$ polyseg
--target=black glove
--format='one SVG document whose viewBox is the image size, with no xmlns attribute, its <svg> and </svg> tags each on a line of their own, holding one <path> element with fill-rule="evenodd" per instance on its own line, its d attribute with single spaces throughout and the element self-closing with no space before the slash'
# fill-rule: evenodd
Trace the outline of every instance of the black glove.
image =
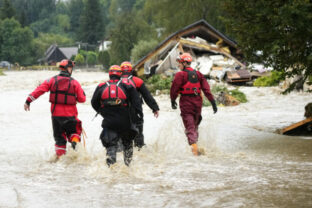
<svg viewBox="0 0 312 208">
<path fill-rule="evenodd" d="M 137 127 L 139 131 L 137 135 L 136 135 L 134 139 L 134 143 L 135 147 L 138 147 L 139 149 L 143 147 L 145 145 L 144 141 L 143 128 L 143 124 L 139 124 L 138 126 L 137 124 Z"/>
<path fill-rule="evenodd" d="M 177 109 L 177 104 L 175 100 L 171 100 L 171 105 L 172 109 Z"/>
<path fill-rule="evenodd" d="M 217 109 L 218 111 L 217 106 L 215 100 L 214 100 L 212 101 L 211 102 L 211 103 L 214 113 L 217 113 Z"/>
</svg>

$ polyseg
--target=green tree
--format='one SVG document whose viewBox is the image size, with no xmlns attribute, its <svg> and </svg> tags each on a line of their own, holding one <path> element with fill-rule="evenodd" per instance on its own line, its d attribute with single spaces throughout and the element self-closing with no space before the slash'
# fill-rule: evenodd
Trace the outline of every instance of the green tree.
<svg viewBox="0 0 312 208">
<path fill-rule="evenodd" d="M 57 24 L 64 32 L 69 31 L 70 27 L 70 19 L 68 15 L 62 14 L 60 14 L 56 16 L 56 20 Z"/>
<path fill-rule="evenodd" d="M 34 33 L 34 34 L 36 38 L 39 34 L 40 33 L 48 33 L 52 24 L 52 20 L 48 18 L 44 18 L 46 19 L 43 19 L 39 21 L 33 22 L 35 23 L 30 24 L 30 27 Z"/>
<path fill-rule="evenodd" d="M 95 65 L 97 62 L 97 55 L 96 53 L 92 51 L 88 51 L 86 59 L 86 63 L 89 65 Z"/>
<path fill-rule="evenodd" d="M 12 4 L 10 0 L 4 0 L 4 1 L 0 9 L 0 19 L 2 19 L 2 20 L 7 18 L 11 18 L 15 16 L 16 12 L 15 9 Z"/>
<path fill-rule="evenodd" d="M 11 19 L 7 19 L 3 20 L 0 24 L 0 44 L 1 50 L 0 55 L 1 59 L 6 60 L 12 63 L 29 64 L 33 62 L 33 57 L 31 56 L 33 49 L 33 33 L 28 27 L 22 28 L 18 21 L 13 18 Z"/>
<path fill-rule="evenodd" d="M 125 60 L 130 60 L 130 54 L 132 49 L 138 40 L 154 39 L 152 38 L 156 39 L 156 33 L 154 29 L 149 25 L 142 18 L 138 16 L 133 12 L 127 12 L 117 17 L 115 27 L 111 30 L 110 34 L 112 43 L 109 53 L 110 53 L 111 64 L 120 63 Z"/>
<path fill-rule="evenodd" d="M 75 58 L 74 60 L 77 65 L 83 65 L 85 62 L 84 56 L 78 53 Z"/>
<path fill-rule="evenodd" d="M 101 8 L 99 2 L 99 0 L 86 0 L 85 6 L 81 17 L 80 38 L 83 42 L 86 42 L 90 44 L 96 44 L 102 39 L 103 39 L 104 34 L 103 33 L 104 29 L 104 25 L 101 13 Z"/>
<path fill-rule="evenodd" d="M 98 55 L 98 62 L 104 66 L 106 68 L 110 67 L 109 66 L 110 60 L 109 52 L 107 51 L 100 51 Z"/>
<path fill-rule="evenodd" d="M 225 28 L 219 17 L 222 16 L 222 10 L 220 9 L 220 5 L 221 1 L 209 0 L 169 0 L 160 0 L 156 1 L 152 0 L 146 0 L 144 7 L 143 13 L 144 17 L 149 23 L 153 23 L 158 27 L 166 29 L 164 30 L 164 37 L 192 23 L 201 19 L 205 20 L 210 24 L 217 29 L 221 31 L 225 31 Z"/>
<path fill-rule="evenodd" d="M 20 4 L 23 4 L 25 9 L 27 18 L 30 24 L 31 23 L 43 19 L 48 18 L 52 15 L 53 15 L 56 9 L 56 0 L 31 0 L 23 1 L 24 0 L 20 1 Z"/>
<path fill-rule="evenodd" d="M 131 51 L 131 61 L 134 63 L 136 63 L 138 60 L 146 55 L 153 49 L 158 45 L 158 41 L 153 39 L 148 41 L 142 40 L 138 41 L 138 42 L 133 48 Z"/>
<path fill-rule="evenodd" d="M 75 35 L 75 39 L 78 39 L 79 35 L 80 21 L 80 17 L 82 14 L 84 6 L 83 0 L 71 0 L 68 4 L 69 15 L 70 19 L 70 31 Z"/>
<path fill-rule="evenodd" d="M 227 26 L 228 31 L 234 34 L 240 48 L 242 49 L 247 60 L 253 62 L 261 62 L 271 66 L 276 70 L 282 72 L 288 77 L 299 74 L 303 74 L 303 78 L 297 82 L 304 82 L 312 73 L 312 2 L 305 0 L 288 1 L 280 0 L 273 1 L 259 0 L 242 1 L 238 0 L 225 0 L 223 6 L 226 15 L 224 19 Z M 287 91 L 291 91 L 297 83 L 293 83 Z"/>
</svg>

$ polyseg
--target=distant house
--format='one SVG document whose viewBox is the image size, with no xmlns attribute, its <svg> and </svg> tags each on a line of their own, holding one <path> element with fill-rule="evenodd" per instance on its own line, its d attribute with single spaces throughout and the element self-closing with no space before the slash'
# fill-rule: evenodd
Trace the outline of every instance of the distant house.
<svg viewBox="0 0 312 208">
<path fill-rule="evenodd" d="M 99 46 L 99 51 L 105 51 L 109 49 L 112 43 L 112 41 L 104 40 L 103 42 L 102 40 Z"/>
<path fill-rule="evenodd" d="M 237 47 L 236 42 L 220 32 L 213 27 L 204 20 L 200 20 L 185 27 L 169 36 L 151 51 L 146 56 L 142 58 L 134 65 L 134 69 L 139 76 L 146 74 L 162 73 L 168 71 L 177 69 L 176 58 L 180 52 L 189 52 L 196 59 L 203 55 L 207 54 L 210 64 L 209 68 L 202 74 L 207 74 L 216 67 L 222 66 L 226 66 L 231 68 L 240 67 L 244 68 L 246 66 L 240 61 L 243 57 L 241 52 Z M 221 65 L 216 61 L 225 63 Z M 204 66 L 200 69 L 204 71 Z M 213 60 L 217 58 L 219 60 Z"/>
<path fill-rule="evenodd" d="M 50 65 L 54 65 L 64 59 L 69 59 L 73 56 L 77 55 L 78 53 L 78 47 L 59 47 L 55 44 L 54 44 L 50 46 L 46 51 L 43 58 L 38 61 L 41 63 L 45 63 Z"/>
</svg>

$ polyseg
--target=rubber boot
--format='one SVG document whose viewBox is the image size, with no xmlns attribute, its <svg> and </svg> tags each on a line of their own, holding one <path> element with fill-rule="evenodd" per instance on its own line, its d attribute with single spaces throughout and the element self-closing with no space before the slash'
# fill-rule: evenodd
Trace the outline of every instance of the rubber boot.
<svg viewBox="0 0 312 208">
<path fill-rule="evenodd" d="M 193 155 L 198 156 L 198 148 L 196 143 L 193 143 L 191 146 Z"/>
<path fill-rule="evenodd" d="M 133 147 L 132 142 L 130 145 L 125 148 L 124 149 L 123 156 L 124 154 L 124 161 L 125 165 L 129 166 L 132 160 L 133 152 Z"/>
<path fill-rule="evenodd" d="M 112 164 L 116 163 L 116 161 L 117 147 L 115 146 L 109 146 L 111 147 L 107 147 L 107 154 L 106 152 L 107 157 L 106 162 L 109 168 Z"/>
<path fill-rule="evenodd" d="M 71 144 L 73 149 L 75 150 L 77 143 L 81 141 L 80 140 L 77 136 L 73 136 L 71 139 Z"/>
</svg>

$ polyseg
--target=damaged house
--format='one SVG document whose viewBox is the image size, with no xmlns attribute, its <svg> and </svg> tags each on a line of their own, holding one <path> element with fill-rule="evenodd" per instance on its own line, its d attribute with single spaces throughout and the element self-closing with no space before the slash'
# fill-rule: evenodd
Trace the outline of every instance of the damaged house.
<svg viewBox="0 0 312 208">
<path fill-rule="evenodd" d="M 176 58 L 180 52 L 189 52 L 194 59 L 192 66 L 206 76 L 217 80 L 218 81 L 225 80 L 229 82 L 246 82 L 251 80 L 251 76 L 244 65 L 241 61 L 243 57 L 242 53 L 237 47 L 236 43 L 225 35 L 218 31 L 204 20 L 200 20 L 172 34 L 144 57 L 139 60 L 134 67 L 134 69 L 140 77 L 142 74 L 151 75 L 157 73 L 174 74 L 177 70 Z"/>
</svg>

